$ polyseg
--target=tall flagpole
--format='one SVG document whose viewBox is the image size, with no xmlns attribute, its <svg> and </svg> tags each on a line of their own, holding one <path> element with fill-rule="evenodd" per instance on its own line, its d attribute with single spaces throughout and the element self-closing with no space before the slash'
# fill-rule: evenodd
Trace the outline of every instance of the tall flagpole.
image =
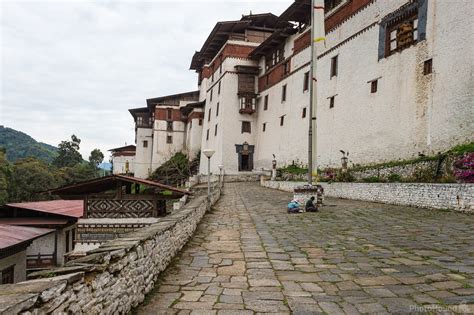
<svg viewBox="0 0 474 315">
<path fill-rule="evenodd" d="M 310 87 L 309 126 L 309 130 L 308 134 L 309 138 L 308 143 L 308 184 L 312 186 L 313 178 L 317 176 L 317 122 L 316 118 L 317 110 L 317 59 L 320 46 L 325 43 L 324 8 L 324 0 L 312 0 L 311 12 L 311 63 L 310 74 L 311 82 Z"/>
</svg>

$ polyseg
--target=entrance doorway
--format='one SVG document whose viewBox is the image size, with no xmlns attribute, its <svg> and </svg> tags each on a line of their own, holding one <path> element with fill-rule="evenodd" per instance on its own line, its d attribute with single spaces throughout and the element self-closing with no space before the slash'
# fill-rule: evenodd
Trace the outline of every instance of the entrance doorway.
<svg viewBox="0 0 474 315">
<path fill-rule="evenodd" d="M 244 142 L 244 143 L 240 145 L 236 145 L 236 152 L 238 155 L 238 170 L 241 171 L 252 171 L 253 169 L 253 160 L 254 146 L 250 145 L 246 142 Z"/>
</svg>

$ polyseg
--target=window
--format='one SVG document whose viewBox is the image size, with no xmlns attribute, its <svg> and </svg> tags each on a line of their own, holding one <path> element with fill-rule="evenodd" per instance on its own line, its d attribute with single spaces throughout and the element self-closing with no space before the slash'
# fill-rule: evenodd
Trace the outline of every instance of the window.
<svg viewBox="0 0 474 315">
<path fill-rule="evenodd" d="M 392 55 L 394 53 L 402 50 L 409 47 L 414 44 L 418 41 L 418 21 L 417 14 L 412 14 L 412 15 L 400 21 L 387 25 L 386 42 L 386 56 Z"/>
<path fill-rule="evenodd" d="M 212 73 L 211 81 L 214 82 L 214 71 L 215 73 L 214 68 L 213 68 L 211 69 Z"/>
<path fill-rule="evenodd" d="M 423 71 L 424 75 L 427 75 L 432 73 L 432 59 L 431 59 L 424 61 L 424 69 Z"/>
<path fill-rule="evenodd" d="M 333 108 L 335 104 L 335 96 L 333 96 L 329 98 L 330 101 L 329 108 Z"/>
<path fill-rule="evenodd" d="M 210 94 L 210 102 L 212 102 L 213 96 L 213 89 L 211 89 Z"/>
<path fill-rule="evenodd" d="M 264 100 L 264 109 L 265 111 L 268 110 L 268 95 L 265 95 Z"/>
<path fill-rule="evenodd" d="M 173 122 L 171 121 L 167 121 L 167 131 L 172 131 L 173 129 Z"/>
<path fill-rule="evenodd" d="M 13 284 L 14 282 L 14 265 L 2 270 L 1 271 L 1 280 L 0 284 Z"/>
<path fill-rule="evenodd" d="M 207 129 L 206 138 L 206 140 L 209 140 L 209 129 Z"/>
<path fill-rule="evenodd" d="M 303 91 L 304 92 L 309 90 L 309 71 L 305 73 L 304 74 Z"/>
<path fill-rule="evenodd" d="M 325 12 L 328 12 L 335 8 L 340 4 L 342 3 L 342 0 L 325 0 Z"/>
<path fill-rule="evenodd" d="M 371 82 L 371 93 L 375 93 L 377 92 L 378 84 L 378 80 L 374 80 L 372 81 Z"/>
<path fill-rule="evenodd" d="M 307 107 L 303 108 L 302 113 L 302 118 L 305 118 L 306 116 L 306 108 Z"/>
<path fill-rule="evenodd" d="M 284 67 L 283 76 L 287 75 L 288 73 L 289 75 L 290 69 L 290 65 L 289 61 L 286 61 L 283 66 Z"/>
<path fill-rule="evenodd" d="M 284 117 L 286 116 L 281 116 L 280 119 L 280 126 L 283 126 L 284 124 Z"/>
<path fill-rule="evenodd" d="M 172 110 L 171 109 L 167 109 L 167 120 L 171 120 L 172 118 Z"/>
<path fill-rule="evenodd" d="M 143 147 L 146 148 L 148 147 L 148 141 L 146 140 L 144 141 L 143 142 Z"/>
<path fill-rule="evenodd" d="M 280 62 L 284 59 L 284 44 L 283 44 L 280 46 L 275 50 L 269 54 L 265 56 L 265 64 L 266 62 L 265 69 L 267 70 L 274 66 Z"/>
<path fill-rule="evenodd" d="M 69 230 L 65 232 L 65 246 L 66 252 L 67 254 L 70 250 L 70 232 Z"/>
<path fill-rule="evenodd" d="M 137 125 L 139 125 L 139 126 L 143 125 L 143 117 L 139 116 L 137 118 Z"/>
<path fill-rule="evenodd" d="M 215 128 L 214 135 L 217 136 L 217 132 L 218 126 L 216 123 Z"/>
<path fill-rule="evenodd" d="M 216 118 L 219 114 L 219 101 L 217 104 L 216 113 Z"/>
<path fill-rule="evenodd" d="M 221 81 L 219 81 L 218 86 L 218 96 L 220 94 L 221 90 Z"/>
<path fill-rule="evenodd" d="M 199 126 L 202 126 L 203 124 L 203 119 L 199 119 Z"/>
<path fill-rule="evenodd" d="M 209 108 L 208 115 L 208 121 L 210 121 L 211 113 L 211 108 Z"/>
<path fill-rule="evenodd" d="M 219 74 L 222 74 L 222 62 L 219 67 Z"/>
<path fill-rule="evenodd" d="M 193 128 L 192 127 L 192 120 L 189 120 L 189 129 Z"/>
<path fill-rule="evenodd" d="M 286 101 L 286 96 L 287 86 L 286 84 L 282 86 L 282 90 L 281 101 L 284 102 Z"/>
<path fill-rule="evenodd" d="M 173 143 L 172 136 L 168 135 L 167 138 L 167 144 L 172 144 Z"/>
<path fill-rule="evenodd" d="M 263 123 L 262 127 L 262 131 L 265 132 L 266 130 L 266 123 Z"/>
<path fill-rule="evenodd" d="M 330 78 L 337 76 L 338 72 L 338 57 L 337 55 L 331 58 L 331 63 Z"/>
<path fill-rule="evenodd" d="M 248 121 L 242 121 L 242 126 L 241 133 L 251 133 L 251 123 Z"/>
</svg>

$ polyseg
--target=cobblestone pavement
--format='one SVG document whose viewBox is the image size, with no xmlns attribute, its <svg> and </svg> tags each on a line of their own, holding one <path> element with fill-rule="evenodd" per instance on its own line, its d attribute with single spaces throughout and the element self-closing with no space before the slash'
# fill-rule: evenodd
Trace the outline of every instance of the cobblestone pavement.
<svg viewBox="0 0 474 315">
<path fill-rule="evenodd" d="M 255 183 L 226 184 L 225 193 L 212 212 L 206 215 L 193 238 L 163 276 L 158 287 L 147 297 L 147 302 L 138 309 L 138 314 L 252 314 L 256 313 L 335 314 L 435 313 L 474 312 L 474 216 L 451 212 L 436 211 L 329 198 L 320 213 L 286 214 L 286 204 L 292 196 L 288 193 L 262 188 Z"/>
</svg>

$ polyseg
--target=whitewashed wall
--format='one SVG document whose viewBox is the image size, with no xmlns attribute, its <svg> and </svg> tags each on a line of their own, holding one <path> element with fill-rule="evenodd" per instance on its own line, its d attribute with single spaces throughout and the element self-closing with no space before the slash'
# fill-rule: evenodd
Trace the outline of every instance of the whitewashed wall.
<svg viewBox="0 0 474 315">
<path fill-rule="evenodd" d="M 1 270 L 5 269 L 14 265 L 14 281 L 15 283 L 23 281 L 26 279 L 26 252 L 25 250 L 10 256 L 0 259 L 0 277 L 1 275 Z"/>
<path fill-rule="evenodd" d="M 126 173 L 126 164 L 128 160 L 129 166 L 129 172 L 134 174 L 135 170 L 135 156 L 115 156 L 112 158 L 113 166 L 113 174 L 122 174 Z"/>
<path fill-rule="evenodd" d="M 213 92 L 213 97 L 211 102 L 210 97 L 210 90 L 207 90 L 206 99 L 205 114 L 202 133 L 202 149 L 212 149 L 216 151 L 211 160 L 211 173 L 219 173 L 218 165 L 223 165 L 227 174 L 234 174 L 238 173 L 238 158 L 235 145 L 247 142 L 251 145 L 255 145 L 256 141 L 256 135 L 258 132 L 256 122 L 256 113 L 252 115 L 244 114 L 239 113 L 240 106 L 239 99 L 237 95 L 238 83 L 238 76 L 235 72 L 235 65 L 257 65 L 254 61 L 247 59 L 227 57 L 222 64 L 223 68 L 221 78 L 216 70 L 214 84 L 207 79 L 208 89 L 212 86 Z M 207 158 L 201 154 L 200 174 L 207 174 Z M 241 133 L 241 126 L 243 120 L 251 122 L 251 133 Z M 219 79 L 221 82 L 221 93 L 218 95 L 218 85 Z M 214 130 L 216 123 L 218 126 L 217 136 L 214 136 Z M 216 118 L 216 109 L 219 101 L 219 114 Z M 209 129 L 209 140 L 206 140 L 207 129 Z M 209 112 L 209 108 L 211 108 L 211 117 L 208 122 Z"/>
<path fill-rule="evenodd" d="M 155 120 L 154 127 L 153 148 L 152 171 L 157 168 L 172 157 L 176 152 L 180 152 L 184 150 L 185 140 L 185 123 L 180 121 L 173 121 L 173 131 L 167 131 L 167 122 L 163 120 Z M 172 143 L 168 144 L 167 141 L 167 136 L 172 136 Z"/>
<path fill-rule="evenodd" d="M 137 128 L 136 135 L 136 147 L 135 168 L 135 172 L 134 176 L 140 178 L 147 178 L 151 171 L 151 167 L 153 148 L 153 128 Z M 148 141 L 148 147 L 143 147 L 143 141 Z"/>
<path fill-rule="evenodd" d="M 472 36 L 474 6 L 468 0 L 454 1 L 429 0 L 427 26 L 427 40 L 384 59 L 378 60 L 379 38 L 379 25 L 374 26 L 320 59 L 318 63 L 318 145 L 317 149 L 319 166 L 339 166 L 341 156 L 339 150 L 349 151 L 352 163 L 371 163 L 417 156 L 419 152 L 430 154 L 445 150 L 457 144 L 474 140 L 474 110 L 472 69 L 474 52 L 473 40 L 466 40 L 466 36 Z M 279 166 L 299 160 L 307 162 L 307 120 L 301 118 L 302 108 L 308 106 L 309 94 L 303 92 L 303 75 L 310 67 L 306 67 L 262 93 L 258 105 L 258 118 L 259 132 L 257 141 L 256 168 L 271 168 L 272 153 L 276 154 Z M 383 1 L 379 0 L 365 8 L 327 35 L 327 49 L 331 48 L 352 35 L 408 2 L 404 0 Z M 297 68 L 309 61 L 309 47 L 292 58 L 292 69 Z M 338 76 L 330 79 L 330 60 L 337 54 L 339 59 Z M 433 74 L 423 76 L 423 61 L 433 57 Z M 379 77 L 378 92 L 371 95 L 369 81 Z M 287 102 L 281 103 L 281 87 L 287 83 Z M 269 111 L 263 111 L 263 98 L 269 93 Z M 335 108 L 330 109 L 328 97 L 335 95 Z M 285 126 L 280 127 L 278 118 L 285 114 Z M 264 134 L 261 130 L 263 122 L 267 122 L 267 130 Z M 297 35 L 293 35 L 287 42 L 292 42 Z"/>
</svg>

